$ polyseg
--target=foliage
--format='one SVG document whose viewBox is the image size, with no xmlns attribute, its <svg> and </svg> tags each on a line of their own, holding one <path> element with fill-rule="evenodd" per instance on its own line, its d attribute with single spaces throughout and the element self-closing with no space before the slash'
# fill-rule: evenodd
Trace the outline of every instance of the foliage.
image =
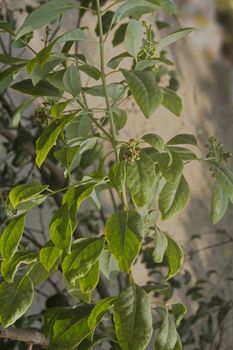
<svg viewBox="0 0 233 350">
<path fill-rule="evenodd" d="M 211 204 L 211 218 L 214 224 L 221 220 L 233 198 L 233 174 L 224 165 L 229 156 L 217 139 L 211 139 L 207 155 L 201 155 L 194 135 L 180 134 L 167 141 L 156 134 L 141 135 L 139 139 L 121 140 L 121 130 L 126 125 L 128 117 L 124 109 L 124 102 L 133 99 L 145 118 L 150 118 L 161 104 L 175 115 L 180 116 L 182 109 L 182 101 L 176 92 L 177 86 L 172 62 L 167 59 L 164 49 L 191 32 L 192 28 L 179 29 L 158 40 L 151 25 L 142 20 L 143 15 L 164 11 L 171 16 L 176 8 L 171 0 L 133 0 L 116 2 L 95 0 L 76 2 L 60 0 L 50 0 L 29 13 L 21 27 L 16 30 L 13 21 L 0 20 L 1 31 L 10 37 L 11 46 L 18 50 L 26 49 L 31 51 L 31 57 L 20 58 L 6 52 L 0 55 L 0 61 L 3 65 L 0 75 L 1 91 L 7 93 L 9 88 L 30 96 L 12 113 L 10 106 L 6 107 L 12 120 L 2 117 L 3 128 L 12 128 L 17 134 L 2 133 L 4 137 L 13 140 L 15 152 L 11 168 L 8 161 L 2 171 L 2 181 L 4 188 L 9 188 L 9 192 L 2 194 L 2 203 L 9 218 L 0 238 L 1 267 L 0 302 L 5 304 L 0 310 L 0 324 L 5 328 L 23 320 L 23 316 L 31 306 L 34 292 L 42 282 L 49 281 L 55 289 L 52 275 L 62 276 L 65 288 L 62 294 L 65 298 L 55 302 L 48 301 L 46 309 L 39 318 L 44 333 L 50 340 L 48 349 L 91 349 L 102 342 L 114 349 L 144 350 L 151 346 L 161 350 L 181 350 L 184 325 L 179 326 L 186 312 L 186 307 L 179 303 L 171 304 L 151 301 L 151 291 L 158 299 L 158 294 L 167 292 L 174 276 L 180 271 L 184 256 L 182 248 L 173 236 L 159 228 L 158 218 L 166 220 L 177 215 L 185 209 L 189 202 L 190 194 L 189 185 L 184 175 L 184 167 L 192 162 L 201 161 L 209 167 L 215 182 Z M 97 19 L 96 39 L 99 49 L 100 67 L 93 66 L 79 49 L 79 41 L 88 41 L 88 32 L 84 27 L 72 28 L 65 33 L 60 33 L 61 21 L 69 10 L 82 19 L 85 12 L 89 12 Z M 51 215 L 48 236 L 42 244 L 28 234 L 27 224 L 32 214 L 54 200 L 58 207 Z M 152 261 L 152 270 L 160 270 L 161 280 L 159 284 L 137 285 L 131 270 L 140 253 L 145 257 L 149 250 Z M 125 51 L 105 63 L 105 42 L 113 31 L 113 45 L 124 43 Z M 37 53 L 30 44 L 34 33 L 38 29 L 44 31 L 44 47 Z M 24 118 L 26 110 L 32 106 L 35 100 L 39 104 L 32 119 Z M 105 212 L 103 194 L 109 194 L 113 202 L 111 210 Z M 18 183 L 18 168 L 26 169 L 31 164 L 28 174 Z M 121 77 L 112 83 L 108 83 L 108 76 L 117 72 Z M 95 96 L 95 107 L 89 107 L 89 96 Z M 11 152 L 13 146 L 6 142 L 6 154 Z M 83 84 L 84 76 L 88 78 L 88 85 Z M 130 63 L 130 68 L 123 64 L 125 59 Z M 116 288 L 108 288 L 106 281 L 112 284 Z M 161 264 L 167 267 L 165 274 Z M 3 210 L 2 217 L 6 220 Z"/>
</svg>

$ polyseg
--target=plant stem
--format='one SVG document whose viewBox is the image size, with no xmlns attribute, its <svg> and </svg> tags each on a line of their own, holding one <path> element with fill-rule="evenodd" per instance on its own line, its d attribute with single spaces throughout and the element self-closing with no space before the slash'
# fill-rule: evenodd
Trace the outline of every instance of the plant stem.
<svg viewBox="0 0 233 350">
<path fill-rule="evenodd" d="M 117 144 L 116 137 L 116 132 L 115 127 L 112 110 L 111 104 L 109 100 L 107 89 L 106 75 L 105 72 L 105 66 L 104 45 L 104 38 L 103 31 L 102 18 L 100 5 L 100 1 L 96 0 L 97 10 L 98 24 L 99 28 L 99 32 L 100 44 L 99 42 L 100 50 L 100 55 L 101 75 L 101 79 L 102 81 L 106 104 L 108 114 L 110 123 L 112 138 L 112 143 L 114 150 L 115 156 L 117 161 L 119 161 L 119 157 L 116 145 Z"/>
</svg>

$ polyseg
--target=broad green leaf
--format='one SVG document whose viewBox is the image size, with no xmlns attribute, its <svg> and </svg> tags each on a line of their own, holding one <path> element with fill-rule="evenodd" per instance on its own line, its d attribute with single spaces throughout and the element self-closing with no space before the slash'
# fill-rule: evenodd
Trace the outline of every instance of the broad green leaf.
<svg viewBox="0 0 233 350">
<path fill-rule="evenodd" d="M 112 69 L 116 69 L 122 61 L 124 59 L 128 57 L 130 57 L 130 55 L 126 52 L 122 53 L 121 54 L 114 57 L 108 62 L 107 66 Z"/>
<path fill-rule="evenodd" d="M 214 188 L 213 190 L 211 202 L 211 220 L 213 224 L 215 224 L 219 222 L 222 219 L 226 212 L 228 208 L 228 204 L 229 202 L 227 193 L 224 190 L 222 186 L 218 183 L 217 183 Z"/>
<path fill-rule="evenodd" d="M 90 269 L 85 276 L 82 277 L 79 281 L 80 289 L 82 293 L 89 293 L 95 289 L 99 281 L 100 273 L 99 262 L 97 261 L 96 263 L 92 265 Z"/>
<path fill-rule="evenodd" d="M 39 255 L 39 259 L 41 264 L 42 264 L 46 271 L 50 272 L 53 267 L 58 259 L 62 253 L 62 250 L 54 245 L 52 241 L 48 241 L 45 246 L 41 248 Z"/>
<path fill-rule="evenodd" d="M 125 272 L 129 272 L 133 263 L 135 260 L 140 250 L 143 234 L 143 224 L 140 215 L 134 212 L 119 211 L 114 213 L 107 221 L 105 229 L 106 235 L 106 239 L 108 243 L 110 250 L 117 260 L 119 265 L 120 269 Z"/>
<path fill-rule="evenodd" d="M 0 315 L 0 322 L 3 327 L 6 328 L 15 323 L 15 321 L 21 317 L 28 309 L 31 305 L 33 298 L 34 293 L 32 281 L 26 275 L 21 278 L 14 281 L 13 283 L 3 282 L 0 285 L 0 298 L 1 302 Z"/>
<path fill-rule="evenodd" d="M 120 161 L 122 162 L 116 163 L 110 168 L 109 174 L 109 178 L 112 184 L 116 189 L 119 192 L 123 192 L 125 187 L 126 175 L 126 162 L 124 161 Z"/>
<path fill-rule="evenodd" d="M 67 124 L 71 122 L 71 119 L 67 118 L 63 118 L 61 119 L 56 119 L 51 122 L 44 130 L 43 132 L 37 140 L 36 143 L 36 162 L 39 168 L 42 164 L 46 158 L 50 150 L 56 142 L 59 135 L 67 125 Z"/>
<path fill-rule="evenodd" d="M 183 163 L 182 159 L 179 155 L 178 153 L 169 152 L 169 154 L 167 153 L 162 153 L 158 155 L 158 158 L 159 162 L 158 162 L 161 173 L 168 182 L 175 183 L 179 180 L 182 175 L 183 171 Z"/>
<path fill-rule="evenodd" d="M 54 87 L 49 83 L 46 81 L 41 80 L 36 86 L 33 85 L 32 80 L 28 79 L 21 81 L 11 86 L 11 88 L 17 91 L 30 95 L 42 97 L 43 96 L 55 96 L 60 97 L 61 95 L 59 90 Z"/>
<path fill-rule="evenodd" d="M 158 334 L 156 341 L 156 349 L 161 350 L 175 350 L 175 347 L 177 342 L 177 338 L 178 336 L 175 324 L 173 320 L 170 315 L 166 313 Z"/>
<path fill-rule="evenodd" d="M 183 28 L 171 33 L 161 40 L 160 41 L 158 44 L 158 47 L 157 47 L 159 51 L 163 50 L 163 49 L 181 39 L 190 33 L 195 29 L 193 28 Z"/>
<path fill-rule="evenodd" d="M 184 256 L 183 251 L 181 247 L 178 243 L 178 242 L 173 239 L 167 234 L 166 235 L 168 245 L 165 254 L 169 268 L 169 271 L 166 280 L 173 278 L 179 271 L 183 263 Z"/>
<path fill-rule="evenodd" d="M 99 260 L 101 272 L 103 273 L 108 280 L 113 281 L 114 281 L 119 273 L 119 270 L 117 262 L 114 256 L 107 250 L 103 250 L 102 255 L 101 253 L 100 258 Z"/>
<path fill-rule="evenodd" d="M 132 17 L 137 19 L 141 17 L 142 15 L 156 11 L 158 8 L 158 6 L 143 0 L 128 0 L 123 3 L 116 11 L 112 21 L 114 23 L 118 22 L 127 16 Z"/>
<path fill-rule="evenodd" d="M 88 325 L 88 318 L 91 311 L 92 306 L 88 306 L 84 305 L 86 306 L 82 306 L 75 310 L 71 310 L 72 314 L 68 314 L 67 317 L 65 310 L 62 314 L 55 322 L 53 328 L 53 334 L 48 350 L 55 350 L 76 349 L 81 342 L 92 332 Z"/>
<path fill-rule="evenodd" d="M 113 111 L 113 115 L 114 123 L 115 127 L 119 130 L 123 128 L 126 124 L 127 122 L 127 112 L 126 114 L 125 110 L 119 109 L 114 109 Z"/>
<path fill-rule="evenodd" d="M 21 239 L 23 233 L 25 222 L 25 215 L 23 215 L 18 217 L 7 225 L 1 236 L 0 241 L 0 251 L 2 256 L 6 259 L 10 259 L 14 254 L 17 249 Z"/>
<path fill-rule="evenodd" d="M 142 137 L 143 140 L 154 148 L 158 151 L 161 152 L 164 150 L 165 143 L 163 139 L 158 135 L 154 134 L 147 134 Z"/>
<path fill-rule="evenodd" d="M 69 281 L 73 282 L 77 279 L 85 276 L 90 269 L 97 261 L 103 249 L 104 243 L 104 239 L 100 238 L 87 238 L 83 239 L 78 239 L 72 246 L 71 250 L 71 254 L 66 255 L 62 263 L 62 269 L 66 276 Z"/>
<path fill-rule="evenodd" d="M 133 200 L 138 207 L 143 207 L 146 205 L 150 205 L 151 193 L 154 184 L 157 178 L 155 172 L 155 168 L 154 163 L 150 157 L 144 152 L 141 152 L 139 161 L 138 159 L 132 164 L 127 163 L 126 170 L 126 184 L 132 196 Z"/>
<path fill-rule="evenodd" d="M 87 138 L 88 135 L 91 129 L 92 123 L 92 121 L 90 115 L 86 113 L 80 113 L 72 122 L 70 125 L 68 125 L 65 131 L 66 135 L 68 140 L 73 140 L 79 138 Z"/>
<path fill-rule="evenodd" d="M 194 135 L 190 134 L 179 134 L 175 136 L 167 142 L 167 145 L 177 145 L 188 144 L 192 145 L 197 146 L 197 141 Z"/>
<path fill-rule="evenodd" d="M 172 304 L 171 309 L 176 321 L 176 325 L 179 326 L 185 315 L 187 311 L 187 307 L 184 304 L 180 303 L 174 303 L 176 304 Z"/>
<path fill-rule="evenodd" d="M 58 265 L 54 266 L 54 267 L 51 272 L 46 271 L 42 264 L 39 262 L 35 262 L 37 263 L 34 263 L 29 272 L 28 275 L 34 286 L 35 287 L 36 287 L 46 282 L 57 269 Z"/>
<path fill-rule="evenodd" d="M 85 40 L 86 38 L 84 33 L 82 29 L 78 28 L 77 28 L 68 32 L 67 32 L 58 38 L 56 42 L 61 43 L 67 42 L 70 41 L 76 41 Z"/>
<path fill-rule="evenodd" d="M 163 91 L 163 100 L 162 104 L 171 112 L 175 114 L 176 116 L 180 116 L 182 111 L 182 101 L 180 97 L 176 94 L 176 92 L 168 88 L 164 88 Z"/>
<path fill-rule="evenodd" d="M 15 207 L 19 204 L 23 202 L 27 201 L 32 198 L 35 197 L 45 191 L 49 186 L 47 185 L 43 185 L 39 183 L 35 182 L 36 183 L 18 185 L 11 190 L 9 196 L 11 204 Z"/>
<path fill-rule="evenodd" d="M 73 229 L 70 217 L 70 211 L 67 203 L 66 203 L 59 208 L 53 217 L 51 222 L 50 225 L 50 236 L 52 241 L 56 247 L 69 252 L 71 244 L 72 238 Z"/>
<path fill-rule="evenodd" d="M 12 117 L 12 126 L 17 128 L 20 121 L 22 116 L 26 109 L 28 109 L 32 104 L 35 99 L 36 98 L 32 97 L 22 103 L 15 111 Z"/>
<path fill-rule="evenodd" d="M 129 89 L 146 118 L 149 118 L 155 111 L 162 102 L 163 98 L 162 91 L 159 87 L 156 82 L 155 76 L 153 72 L 135 71 L 133 70 L 129 71 L 121 69 L 123 74 L 129 87 Z"/>
<path fill-rule="evenodd" d="M 65 176 L 71 172 L 78 164 L 78 163 L 74 161 L 77 159 L 77 155 L 79 154 L 80 146 L 78 145 L 79 146 L 69 147 L 64 147 L 54 152 L 54 155 L 61 163 L 66 169 Z"/>
<path fill-rule="evenodd" d="M 214 175 L 223 188 L 226 194 L 227 194 L 231 201 L 233 200 L 233 173 L 223 165 L 218 163 L 215 161 L 208 161 L 208 162 L 210 165 Z"/>
<path fill-rule="evenodd" d="M 137 20 L 133 19 L 130 19 L 130 20 L 127 27 L 124 39 L 124 45 L 127 52 L 136 59 L 142 45 L 144 34 L 144 28 L 141 23 Z"/>
<path fill-rule="evenodd" d="M 164 258 L 164 255 L 166 251 L 168 244 L 168 242 L 166 236 L 161 230 L 157 229 L 156 232 L 155 239 L 154 244 L 155 242 L 155 247 L 153 251 L 153 258 L 156 264 L 157 263 L 162 263 Z"/>
<path fill-rule="evenodd" d="M 148 296 L 146 292 L 141 288 L 135 285 L 130 285 L 119 296 L 114 304 L 114 320 L 115 328 L 117 336 L 120 346 L 122 350 L 142 350 L 146 349 L 152 335 L 152 319 L 150 301 Z"/>
<path fill-rule="evenodd" d="M 197 160 L 198 158 L 196 154 L 191 151 L 190 150 L 190 149 L 178 146 L 168 145 L 166 147 L 168 150 L 174 152 L 172 153 L 177 153 L 182 159 L 184 161 Z"/>
<path fill-rule="evenodd" d="M 63 82 L 63 78 L 66 71 L 66 69 L 61 69 L 46 75 L 46 79 L 52 86 L 60 91 L 60 95 L 62 95 L 65 90 L 65 87 Z"/>
<path fill-rule="evenodd" d="M 14 278 L 15 275 L 20 265 L 23 264 L 28 265 L 32 263 L 37 261 L 37 253 L 33 253 L 28 251 L 18 251 L 9 259 L 5 259 L 2 261 L 1 268 L 1 273 L 4 279 L 8 282 L 13 282 Z"/>
<path fill-rule="evenodd" d="M 71 297 L 76 299 L 77 300 L 82 301 L 87 304 L 90 304 L 92 300 L 92 292 L 86 293 L 82 293 L 80 287 L 79 280 L 72 281 L 72 283 L 70 283 L 65 277 L 65 285 L 68 293 Z"/>
<path fill-rule="evenodd" d="M 65 90 L 66 91 L 70 93 L 75 97 L 79 94 L 81 90 L 81 86 L 79 74 L 77 68 L 73 63 L 72 65 L 68 67 L 68 68 L 65 72 L 63 78 L 63 82 Z"/>
<path fill-rule="evenodd" d="M 16 40 L 20 38 L 26 34 L 36 29 L 38 29 L 44 26 L 60 17 L 64 12 L 70 9 L 77 7 L 77 4 L 76 6 L 70 2 L 65 0 L 51 0 L 40 6 L 29 14 L 20 28 L 16 36 Z"/>
<path fill-rule="evenodd" d="M 101 300 L 96 304 L 92 310 L 90 315 L 88 319 L 88 324 L 91 329 L 94 329 L 98 324 L 101 320 L 102 316 L 112 307 L 114 303 L 117 298 L 115 297 L 108 297 Z"/>
<path fill-rule="evenodd" d="M 161 214 L 162 221 L 163 220 L 167 219 L 181 212 L 187 205 L 189 201 L 190 195 L 190 190 L 187 182 L 184 177 L 185 176 L 181 176 L 179 181 L 176 183 L 171 183 L 167 182 L 164 186 L 159 196 L 159 207 Z"/>
</svg>

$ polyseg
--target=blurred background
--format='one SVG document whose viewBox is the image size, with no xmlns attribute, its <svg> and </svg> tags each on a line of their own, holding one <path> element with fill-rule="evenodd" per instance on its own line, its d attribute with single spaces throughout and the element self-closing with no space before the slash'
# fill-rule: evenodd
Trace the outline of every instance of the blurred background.
<svg viewBox="0 0 233 350">
<path fill-rule="evenodd" d="M 203 151 L 207 153 L 206 144 L 211 136 L 218 137 L 229 151 L 233 151 L 233 0 L 177 0 L 178 11 L 176 16 L 168 18 L 162 13 L 155 18 L 146 16 L 156 26 L 157 37 L 162 37 L 180 27 L 191 26 L 197 29 L 184 40 L 172 46 L 168 54 L 175 62 L 175 69 L 170 72 L 171 84 L 175 84 L 184 106 L 182 116 L 178 119 L 161 107 L 149 121 L 145 120 L 134 104 L 127 102 L 124 106 L 130 117 L 122 137 L 126 139 L 138 137 L 148 132 L 156 132 L 166 140 L 178 133 L 192 133 L 196 135 L 202 147 Z M 190 183 L 192 194 L 191 202 L 187 210 L 177 218 L 161 223 L 161 227 L 176 237 L 185 249 L 185 264 L 180 274 L 172 282 L 172 291 L 169 296 L 177 302 L 185 301 L 188 306 L 188 314 L 181 328 L 185 349 L 208 350 L 231 350 L 233 342 L 233 302 L 232 298 L 233 286 L 233 218 L 232 205 L 223 220 L 215 226 L 211 224 L 209 217 L 210 198 L 212 185 L 207 169 L 198 163 L 188 167 L 186 175 Z M 33 164 L 31 144 L 42 128 L 34 114 L 40 106 L 39 101 L 26 112 L 18 130 L 11 129 L 10 119 L 18 106 L 26 98 L 10 89 L 5 89 L 5 82 L 0 80 L 0 190 L 4 195 L 12 186 L 31 178 L 40 178 L 56 187 L 59 183 L 61 175 L 55 168 L 52 160 L 39 173 Z M 33 306 L 30 311 L 31 318 L 20 320 L 24 325 L 33 321 L 33 315 L 40 313 L 46 305 L 55 305 L 62 302 L 66 303 L 61 278 L 58 274 L 47 283 L 41 285 L 37 292 Z M 49 220 L 56 204 L 52 202 L 35 210 L 27 225 L 25 236 L 26 243 L 40 247 L 48 237 Z M 22 23 L 26 15 L 40 1 L 24 0 L 0 0 L 0 17 L 12 22 L 17 27 Z M 151 253 L 148 248 L 133 269 L 138 283 L 144 284 L 156 278 L 156 268 L 150 260 Z M 91 205 L 84 208 L 80 218 L 80 223 L 92 232 L 98 231 L 101 226 L 99 215 Z M 24 56 L 29 54 L 23 48 L 11 48 L 7 35 L 0 33 L 0 53 Z M 79 50 L 84 53 L 91 64 L 98 65 L 98 48 L 91 41 L 90 44 L 80 44 Z M 90 14 L 85 14 L 79 21 L 79 26 L 87 26 L 90 39 L 94 37 L 96 24 Z M 70 12 L 63 23 L 63 31 L 77 25 L 77 20 Z M 113 47 L 110 41 L 107 52 L 107 60 L 123 51 L 121 44 Z M 36 51 L 43 46 L 42 33 L 37 33 L 30 43 Z M 110 213 L 109 198 L 104 198 L 104 213 Z M 0 222 L 3 226 L 6 218 L 3 205 L 0 210 Z M 145 269 L 145 264 L 149 269 L 149 276 Z M 233 169 L 233 164 L 231 160 L 228 165 Z"/>
</svg>

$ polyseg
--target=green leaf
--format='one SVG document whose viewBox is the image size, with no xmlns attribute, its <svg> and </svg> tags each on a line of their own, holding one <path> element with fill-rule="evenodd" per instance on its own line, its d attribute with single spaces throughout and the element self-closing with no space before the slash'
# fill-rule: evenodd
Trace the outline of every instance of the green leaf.
<svg viewBox="0 0 233 350">
<path fill-rule="evenodd" d="M 215 161 L 208 161 L 208 162 L 210 165 L 214 175 L 223 188 L 226 194 L 227 194 L 231 201 L 233 200 L 233 173 L 223 165 L 218 163 Z"/>
<path fill-rule="evenodd" d="M 82 29 L 78 28 L 75 29 L 70 31 L 69 31 L 64 34 L 57 39 L 56 42 L 61 43 L 67 42 L 70 41 L 76 41 L 85 40 L 86 38 L 84 33 Z"/>
<path fill-rule="evenodd" d="M 42 264 L 39 262 L 35 262 L 37 263 L 34 263 L 29 272 L 28 275 L 34 286 L 35 287 L 36 287 L 46 282 L 57 269 L 57 265 L 53 267 L 55 268 L 50 272 L 46 271 Z"/>
<path fill-rule="evenodd" d="M 173 278 L 180 270 L 182 266 L 184 257 L 183 251 L 181 247 L 178 243 L 178 242 L 173 239 L 167 234 L 166 235 L 168 245 L 165 254 L 169 268 L 169 271 L 166 280 Z"/>
<path fill-rule="evenodd" d="M 116 10 L 116 11 L 112 21 L 114 23 L 118 22 L 127 16 L 132 17 L 137 19 L 141 17 L 142 15 L 156 11 L 158 8 L 157 6 L 143 0 L 129 0 L 125 2 Z"/>
<path fill-rule="evenodd" d="M 101 72 L 96 67 L 86 64 L 81 64 L 83 65 L 79 65 L 79 70 L 83 71 L 85 73 L 92 78 L 96 80 L 99 80 L 101 76 Z"/>
<path fill-rule="evenodd" d="M 103 249 L 104 243 L 104 238 L 86 238 L 84 239 L 80 239 L 75 242 L 72 246 L 71 250 L 71 254 L 66 255 L 62 263 L 62 269 L 66 276 L 69 281 L 73 282 L 77 279 L 82 277 L 86 275 L 91 268 L 97 261 Z"/>
<path fill-rule="evenodd" d="M 45 129 L 36 142 L 36 162 L 39 168 L 42 164 L 46 158 L 50 150 L 56 142 L 59 135 L 71 120 L 70 118 L 64 118 L 60 119 L 56 119 L 51 122 Z"/>
<path fill-rule="evenodd" d="M 49 83 L 46 81 L 41 80 L 36 86 L 33 85 L 32 80 L 28 79 L 26 79 L 11 86 L 11 88 L 17 91 L 30 95 L 42 97 L 43 96 L 55 96 L 60 97 L 61 95 L 59 90 L 54 87 Z"/>
<path fill-rule="evenodd" d="M 27 60 L 16 57 L 12 57 L 14 56 L 0 54 L 0 63 L 3 63 L 9 65 L 16 65 L 25 64 L 29 61 Z"/>
<path fill-rule="evenodd" d="M 187 312 L 187 308 L 184 304 L 180 303 L 174 303 L 176 304 L 172 304 L 171 308 L 172 310 L 172 314 L 174 315 L 176 322 L 177 327 L 179 326 L 184 317 Z"/>
<path fill-rule="evenodd" d="M 53 334 L 48 350 L 52 350 L 57 349 L 55 350 L 73 349 L 77 348 L 80 343 L 92 332 L 88 325 L 88 318 L 91 311 L 92 306 L 88 306 L 84 305 L 74 310 L 71 310 L 69 313 L 64 311 L 60 317 L 55 321 L 53 328 Z"/>
<path fill-rule="evenodd" d="M 156 232 L 155 239 L 154 244 L 155 242 L 155 247 L 153 251 L 153 258 L 156 264 L 157 263 L 162 263 L 164 258 L 164 255 L 166 251 L 168 244 L 168 242 L 166 236 L 161 230 L 157 229 Z"/>
<path fill-rule="evenodd" d="M 36 98 L 32 97 L 27 100 L 26 100 L 21 104 L 20 105 L 15 111 L 12 117 L 12 127 L 18 127 L 19 122 L 20 122 L 22 116 L 26 109 L 28 109 L 32 104 L 35 99 Z"/>
<path fill-rule="evenodd" d="M 17 249 L 21 239 L 23 233 L 25 222 L 25 215 L 23 215 L 18 217 L 7 225 L 1 236 L 0 241 L 0 248 L 1 254 L 3 258 L 10 259 L 14 254 Z"/>
<path fill-rule="evenodd" d="M 91 329 L 93 329 L 97 326 L 104 314 L 105 313 L 112 307 L 116 299 L 116 297 L 108 297 L 101 300 L 96 304 L 92 310 L 90 315 L 88 319 L 88 324 Z"/>
<path fill-rule="evenodd" d="M 126 126 L 127 120 L 127 112 L 126 114 L 125 110 L 119 109 L 114 109 L 113 111 L 113 115 L 114 123 L 115 127 L 119 130 L 123 128 L 124 128 L 125 124 Z"/>
<path fill-rule="evenodd" d="M 190 194 L 190 190 L 187 182 L 184 177 L 185 176 L 181 176 L 179 181 L 176 183 L 171 183 L 167 182 L 163 188 L 159 196 L 159 207 L 161 214 L 162 221 L 163 220 L 167 219 L 181 212 L 187 205 L 189 201 Z"/>
<path fill-rule="evenodd" d="M 51 239 L 56 247 L 69 252 L 71 244 L 72 238 L 73 229 L 70 217 L 70 211 L 67 203 L 66 203 L 59 208 L 53 217 L 50 226 L 50 235 Z"/>
<path fill-rule="evenodd" d="M 63 82 L 65 90 L 66 91 L 70 93 L 75 97 L 80 93 L 81 89 L 80 79 L 78 71 L 74 64 L 71 64 L 65 72 L 63 78 Z"/>
<path fill-rule="evenodd" d="M 158 151 L 161 152 L 164 150 L 165 143 L 163 139 L 158 135 L 154 134 L 147 134 L 142 137 L 143 140 L 154 148 Z"/>
<path fill-rule="evenodd" d="M 130 20 L 127 27 L 124 39 L 124 45 L 127 52 L 136 59 L 141 47 L 142 47 L 142 43 L 144 35 L 144 29 L 140 22 L 134 19 L 130 19 Z"/>
<path fill-rule="evenodd" d="M 80 150 L 80 146 L 78 145 L 79 146 L 69 147 L 64 147 L 54 152 L 54 155 L 61 163 L 66 169 L 65 176 L 66 176 L 77 166 L 79 162 L 76 162 Z"/>
<path fill-rule="evenodd" d="M 70 9 L 77 7 L 68 1 L 64 0 L 51 0 L 40 6 L 29 14 L 20 28 L 16 36 L 16 40 L 20 38 L 26 34 L 36 29 L 38 29 L 44 26 L 60 17 L 64 12 Z"/>
<path fill-rule="evenodd" d="M 19 204 L 23 202 L 25 202 L 34 197 L 35 197 L 45 191 L 49 186 L 47 185 L 41 185 L 40 183 L 34 182 L 36 183 L 18 185 L 11 190 L 9 195 L 10 201 L 13 207 L 15 207 Z"/>
<path fill-rule="evenodd" d="M 171 112 L 175 114 L 176 116 L 180 116 L 182 111 L 182 101 L 180 97 L 172 90 L 168 88 L 164 88 L 163 91 L 163 100 L 162 104 Z"/>
<path fill-rule="evenodd" d="M 135 66 L 135 70 L 144 70 L 148 68 L 154 67 L 157 64 L 162 64 L 160 63 L 166 64 L 172 66 L 173 64 L 172 62 L 166 59 L 162 58 L 153 58 L 149 59 L 145 59 L 138 62 L 137 63 Z"/>
<path fill-rule="evenodd" d="M 116 163 L 110 168 L 109 174 L 109 178 L 112 184 L 116 189 L 119 192 L 123 192 L 125 187 L 126 175 L 126 162 L 124 161 L 120 161 L 122 162 Z"/>
<path fill-rule="evenodd" d="M 113 281 L 114 281 L 118 274 L 119 274 L 119 270 L 117 262 L 114 256 L 107 250 L 103 250 L 99 260 L 101 272 L 103 273 L 108 280 Z"/>
<path fill-rule="evenodd" d="M 177 338 L 178 336 L 175 324 L 173 320 L 170 315 L 167 312 L 166 314 L 163 321 L 156 340 L 156 349 L 161 350 L 175 350 L 175 347 L 177 342 Z"/>
<path fill-rule="evenodd" d="M 170 15 L 170 16 L 176 12 L 176 6 L 172 0 L 146 0 L 149 2 L 153 3 L 153 4 L 161 6 L 164 11 L 169 15 Z"/>
<path fill-rule="evenodd" d="M 122 350 L 127 350 L 131 349 L 136 350 L 142 350 L 146 349 L 152 335 L 152 319 L 150 301 L 148 296 L 146 292 L 141 288 L 135 285 L 129 285 L 120 295 L 116 301 L 114 305 L 114 320 L 115 328 L 117 336 L 120 346 Z"/>
<path fill-rule="evenodd" d="M 40 262 L 45 269 L 46 271 L 50 272 L 54 266 L 56 262 L 62 253 L 62 250 L 54 245 L 52 241 L 48 241 L 43 248 L 42 247 L 39 254 L 39 258 Z"/>
<path fill-rule="evenodd" d="M 143 224 L 140 215 L 135 212 L 130 211 L 128 212 L 120 211 L 114 213 L 107 221 L 105 229 L 106 235 L 106 239 L 108 243 L 110 250 L 117 260 L 119 265 L 120 269 L 125 272 L 129 272 L 133 263 L 135 260 L 140 250 L 143 234 Z"/>
<path fill-rule="evenodd" d="M 34 293 L 33 285 L 30 279 L 26 275 L 21 278 L 16 280 L 12 283 L 4 282 L 0 284 L 0 298 L 1 302 L 0 315 L 0 322 L 3 327 L 6 328 L 15 323 L 15 321 L 21 317 L 29 308 L 32 302 Z"/>
<path fill-rule="evenodd" d="M 123 70 L 122 68 L 122 72 L 126 79 L 129 89 L 146 118 L 149 118 L 155 111 L 162 102 L 163 97 L 162 92 L 156 82 L 154 72 L 135 71 L 131 70 L 132 71 Z"/>
<path fill-rule="evenodd" d="M 133 199 L 133 200 L 138 207 L 143 207 L 146 205 L 150 205 L 151 196 L 151 192 L 153 188 L 155 182 L 157 178 L 155 172 L 155 168 L 154 163 L 150 157 L 144 152 L 141 152 L 140 159 L 136 161 L 132 164 L 127 163 L 126 170 L 126 184 Z"/>
<path fill-rule="evenodd" d="M 3 260 L 1 266 L 1 273 L 3 278 L 8 282 L 13 282 L 14 278 L 15 275 L 20 265 L 23 264 L 28 265 L 32 263 L 37 261 L 37 253 L 33 253 L 28 251 L 18 251 L 9 259 Z"/>
<path fill-rule="evenodd" d="M 167 145 L 177 145 L 188 144 L 192 145 L 197 146 L 197 141 L 195 136 L 191 134 L 179 134 L 175 136 L 167 142 Z"/>
<path fill-rule="evenodd" d="M 92 292 L 96 287 L 99 281 L 100 273 L 99 262 L 97 261 L 96 263 L 92 265 L 90 269 L 85 276 L 84 276 L 79 280 L 79 284 L 81 292 L 85 294 L 88 293 Z"/>
<path fill-rule="evenodd" d="M 0 29 L 3 29 L 3 31 L 8 32 L 10 34 L 14 35 L 14 31 L 10 24 L 9 23 L 2 20 L 0 20 Z"/>
<path fill-rule="evenodd" d="M 169 152 L 169 154 L 167 153 L 162 153 L 158 155 L 159 165 L 160 170 L 165 179 L 169 182 L 174 183 L 178 182 L 183 172 L 183 162 L 181 157 L 177 153 Z"/>
<path fill-rule="evenodd" d="M 228 204 L 229 202 L 227 193 L 224 190 L 222 186 L 218 183 L 217 183 L 214 188 L 212 195 L 211 204 L 211 220 L 213 224 L 215 224 L 219 222 L 222 219 L 226 212 L 228 208 Z"/>
<path fill-rule="evenodd" d="M 126 58 L 131 56 L 126 52 L 125 52 L 123 53 L 122 53 L 114 57 L 109 61 L 107 65 L 109 68 L 116 69 L 125 57 Z"/>
<path fill-rule="evenodd" d="M 160 41 L 158 44 L 157 48 L 159 51 L 163 50 L 163 49 L 181 39 L 190 33 L 195 29 L 193 28 L 183 28 L 171 33 L 161 40 Z"/>
</svg>

